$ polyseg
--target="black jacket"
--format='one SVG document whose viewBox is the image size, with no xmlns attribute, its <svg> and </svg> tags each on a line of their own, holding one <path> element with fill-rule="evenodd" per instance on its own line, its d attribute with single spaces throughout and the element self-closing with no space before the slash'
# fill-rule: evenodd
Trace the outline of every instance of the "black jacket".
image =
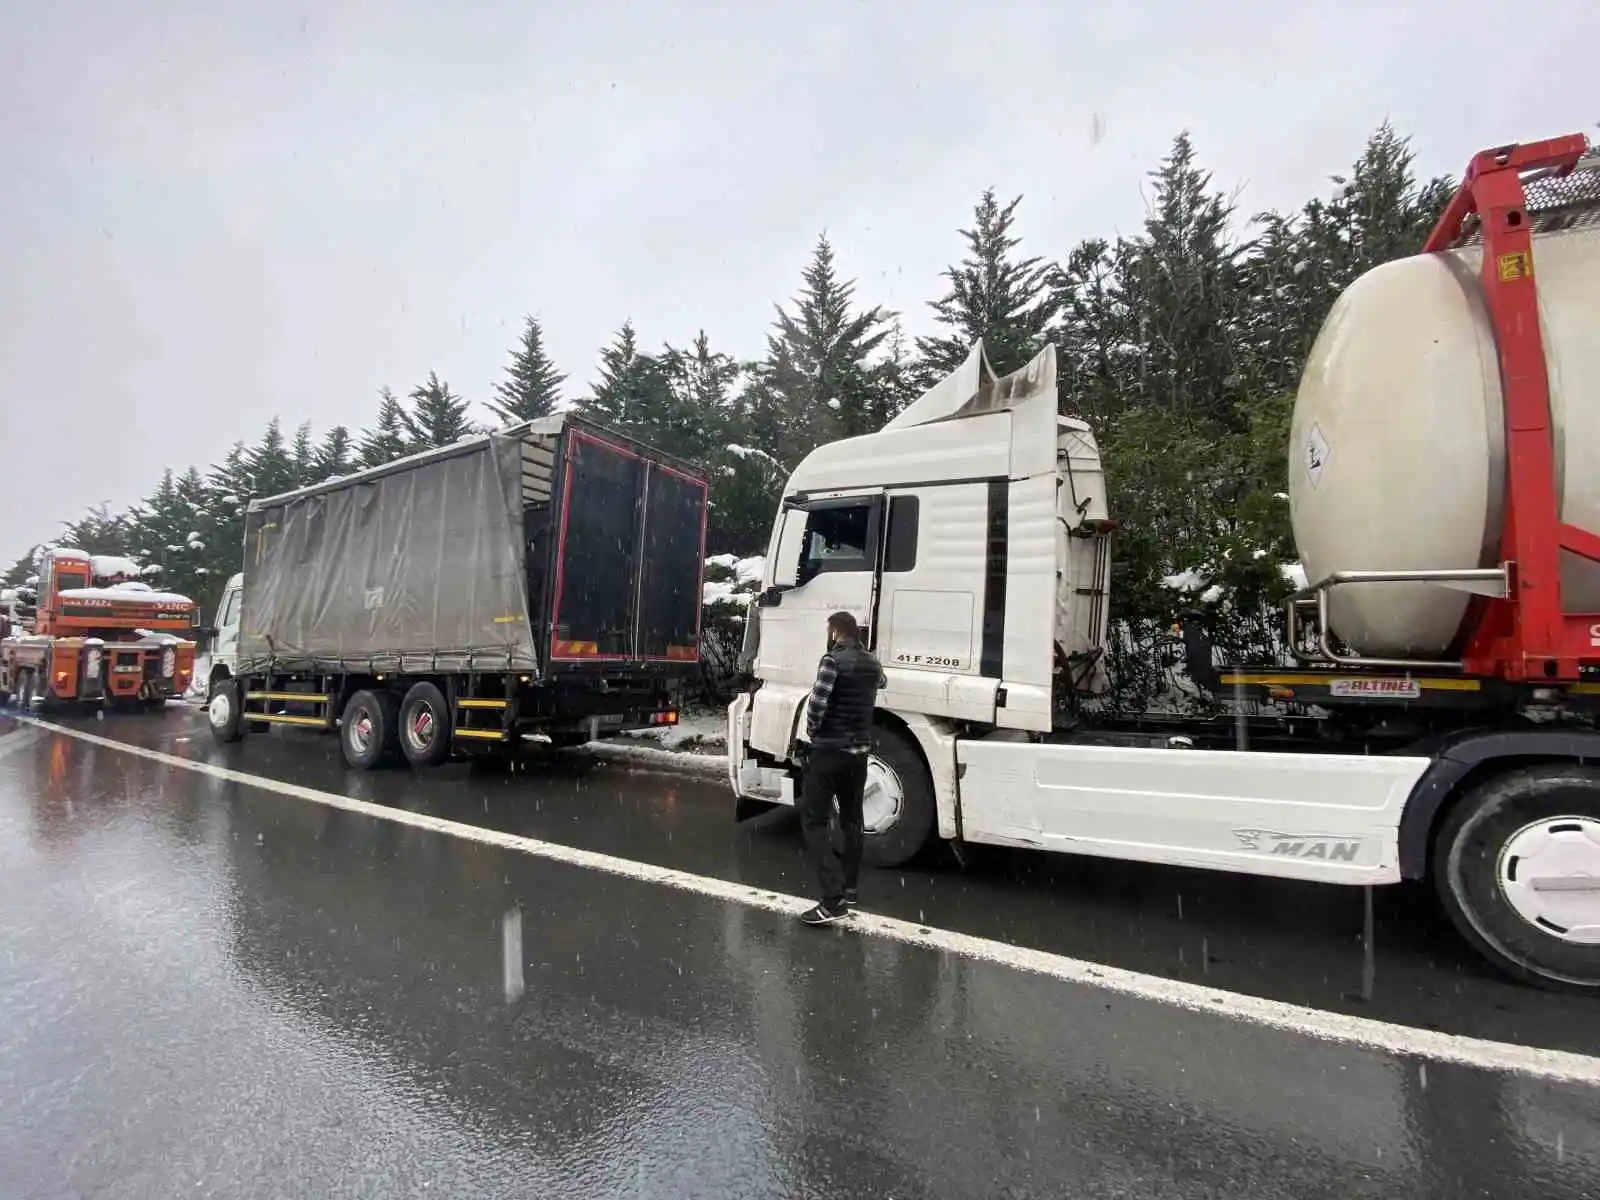
<svg viewBox="0 0 1600 1200">
<path fill-rule="evenodd" d="M 870 652 L 849 644 L 831 651 L 822 657 L 806 711 L 806 729 L 812 746 L 818 749 L 862 749 L 870 747 L 872 722 L 878 691 L 885 683 L 878 660 Z"/>
</svg>

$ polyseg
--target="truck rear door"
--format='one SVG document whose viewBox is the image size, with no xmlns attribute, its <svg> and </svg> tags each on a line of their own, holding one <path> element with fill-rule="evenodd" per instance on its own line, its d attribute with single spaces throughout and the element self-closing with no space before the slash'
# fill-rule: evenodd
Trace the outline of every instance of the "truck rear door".
<svg viewBox="0 0 1600 1200">
<path fill-rule="evenodd" d="M 629 448 L 576 428 L 567 434 L 548 654 L 552 664 L 609 663 L 695 663 L 698 658 L 706 483 Z"/>
</svg>

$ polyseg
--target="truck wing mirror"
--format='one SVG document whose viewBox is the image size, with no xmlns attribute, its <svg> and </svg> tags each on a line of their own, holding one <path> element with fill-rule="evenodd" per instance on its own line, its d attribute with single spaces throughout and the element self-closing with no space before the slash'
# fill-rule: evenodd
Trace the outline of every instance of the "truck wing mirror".
<svg viewBox="0 0 1600 1200">
<path fill-rule="evenodd" d="M 762 608 L 768 608 L 778 606 L 785 591 L 790 590 L 787 586 L 775 585 L 764 589 L 757 597 L 757 605 Z"/>
</svg>

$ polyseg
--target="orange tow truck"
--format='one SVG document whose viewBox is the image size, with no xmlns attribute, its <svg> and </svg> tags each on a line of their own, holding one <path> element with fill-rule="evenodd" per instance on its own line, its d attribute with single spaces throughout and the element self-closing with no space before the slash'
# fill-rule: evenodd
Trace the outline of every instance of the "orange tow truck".
<svg viewBox="0 0 1600 1200">
<path fill-rule="evenodd" d="M 122 557 L 93 555 L 74 549 L 53 549 L 42 556 L 31 629 L 14 626 L 0 642 L 0 703 L 10 700 L 26 711 L 37 697 L 47 712 L 78 703 L 102 704 L 109 708 L 158 708 L 170 698 L 181 697 L 192 678 L 196 646 L 193 636 L 199 609 L 188 596 L 154 590 L 142 577 L 138 564 Z"/>
</svg>

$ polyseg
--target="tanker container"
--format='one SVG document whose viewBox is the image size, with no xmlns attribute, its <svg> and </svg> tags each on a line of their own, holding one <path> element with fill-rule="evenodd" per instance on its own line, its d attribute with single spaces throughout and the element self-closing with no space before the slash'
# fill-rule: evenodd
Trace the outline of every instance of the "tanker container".
<svg viewBox="0 0 1600 1200">
<path fill-rule="evenodd" d="M 1481 245 L 1466 245 L 1386 263 L 1358 278 L 1334 304 L 1309 354 L 1292 417 L 1289 476 L 1292 527 L 1308 579 L 1313 585 L 1336 572 L 1497 568 L 1506 489 L 1504 412 L 1495 338 L 1479 282 Z M 1590 155 L 1570 177 L 1549 181 L 1558 203 L 1539 210 L 1536 184 L 1527 189 L 1532 220 L 1534 277 L 1547 370 L 1560 516 L 1566 522 L 1600 533 L 1600 161 Z M 1329 625 L 1338 638 L 1358 654 L 1382 658 L 1440 660 L 1456 657 L 1468 631 L 1471 595 L 1436 585 L 1407 582 L 1342 585 L 1329 593 Z M 1566 611 L 1600 611 L 1600 565 L 1563 553 L 1561 580 Z"/>
</svg>

